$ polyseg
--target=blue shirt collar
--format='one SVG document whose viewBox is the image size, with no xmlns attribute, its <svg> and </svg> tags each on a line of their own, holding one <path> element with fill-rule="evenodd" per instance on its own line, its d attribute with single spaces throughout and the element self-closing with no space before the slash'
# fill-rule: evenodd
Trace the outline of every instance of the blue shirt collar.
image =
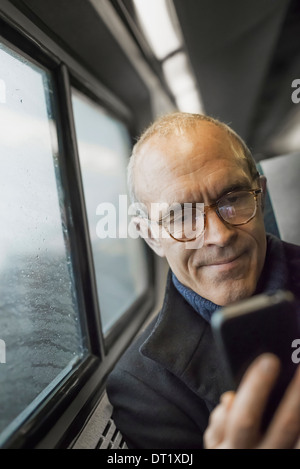
<svg viewBox="0 0 300 469">
<path fill-rule="evenodd" d="M 172 280 L 174 285 L 178 291 L 193 308 L 207 321 L 210 322 L 211 316 L 220 306 L 217 305 L 209 300 L 204 298 L 189 288 L 183 285 L 177 278 L 173 272 L 172 274 Z"/>
</svg>

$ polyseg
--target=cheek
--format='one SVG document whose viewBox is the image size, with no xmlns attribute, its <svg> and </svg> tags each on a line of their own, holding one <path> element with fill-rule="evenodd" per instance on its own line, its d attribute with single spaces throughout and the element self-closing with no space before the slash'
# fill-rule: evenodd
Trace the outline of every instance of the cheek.
<svg viewBox="0 0 300 469">
<path fill-rule="evenodd" d="M 264 266 L 266 251 L 266 236 L 264 226 L 262 221 L 258 218 L 253 224 L 245 225 L 244 229 L 240 229 L 240 240 L 242 241 L 248 255 L 249 256 L 245 256 L 244 271 L 245 280 L 247 279 L 253 284 L 257 283 Z"/>
<path fill-rule="evenodd" d="M 190 259 L 192 255 L 193 250 L 185 249 L 184 243 L 181 243 L 174 240 L 164 239 L 166 240 L 162 240 L 162 244 L 164 248 L 165 255 L 171 269 L 177 277 L 181 273 L 187 272 Z"/>
<path fill-rule="evenodd" d="M 266 251 L 266 235 L 264 225 L 262 220 L 258 219 L 257 222 L 249 232 L 248 234 L 251 236 L 253 249 L 256 252 L 257 258 L 258 263 L 260 264 L 265 261 L 264 260 Z"/>
</svg>

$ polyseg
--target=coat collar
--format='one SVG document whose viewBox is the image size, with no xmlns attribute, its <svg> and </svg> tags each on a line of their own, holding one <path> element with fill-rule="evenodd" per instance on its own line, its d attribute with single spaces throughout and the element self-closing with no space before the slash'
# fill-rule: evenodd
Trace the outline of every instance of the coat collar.
<svg viewBox="0 0 300 469">
<path fill-rule="evenodd" d="M 167 280 L 165 300 L 162 309 L 151 333 L 141 347 L 140 352 L 145 356 L 159 363 L 170 372 L 178 377 L 192 390 L 207 402 L 208 408 L 213 408 L 219 400 L 220 394 L 227 389 L 223 377 L 210 325 L 191 307 L 173 285 L 171 271 L 169 271 Z"/>
</svg>

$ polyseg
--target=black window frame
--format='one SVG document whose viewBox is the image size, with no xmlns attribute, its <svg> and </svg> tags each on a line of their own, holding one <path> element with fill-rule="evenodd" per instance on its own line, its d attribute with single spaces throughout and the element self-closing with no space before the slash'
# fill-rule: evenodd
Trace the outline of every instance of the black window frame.
<svg viewBox="0 0 300 469">
<path fill-rule="evenodd" d="M 119 319 L 106 337 L 102 334 L 101 321 L 89 233 L 79 161 L 71 98 L 72 86 L 85 94 L 103 107 L 115 118 L 122 121 L 130 132 L 131 138 L 134 134 L 131 112 L 118 97 L 114 95 L 106 88 L 64 49 L 6 0 L 0 12 L 0 40 L 14 50 L 39 66 L 48 70 L 51 74 L 56 95 L 54 102 L 59 145 L 60 173 L 67 206 L 67 220 L 77 292 L 79 313 L 86 323 L 90 345 L 90 353 L 76 368 L 71 375 L 64 378 L 56 391 L 52 392 L 49 396 L 2 446 L 4 448 L 31 448 L 40 446 L 47 448 L 65 448 L 69 446 L 90 414 L 104 391 L 106 377 L 149 315 L 154 305 L 154 257 L 149 248 L 145 246 L 149 271 L 149 286 L 147 292 L 137 299 L 133 305 Z"/>
</svg>

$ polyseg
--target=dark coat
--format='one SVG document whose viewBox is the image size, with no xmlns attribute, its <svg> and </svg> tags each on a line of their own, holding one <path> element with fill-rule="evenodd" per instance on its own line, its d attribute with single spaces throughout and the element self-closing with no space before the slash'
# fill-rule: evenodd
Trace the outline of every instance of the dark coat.
<svg viewBox="0 0 300 469">
<path fill-rule="evenodd" d="M 123 435 L 129 448 L 152 449 L 194 449 L 203 447 L 203 434 L 207 426 L 210 412 L 218 403 L 221 394 L 227 390 L 222 365 L 214 340 L 210 324 L 206 321 L 190 306 L 173 285 L 171 273 L 168 274 L 165 297 L 161 312 L 125 353 L 109 377 L 107 387 L 108 396 L 114 408 L 113 419 Z M 281 285 L 288 288 L 300 297 L 300 247 L 281 242 L 288 272 L 288 285 Z M 274 267 L 269 255 L 270 269 Z"/>
</svg>

